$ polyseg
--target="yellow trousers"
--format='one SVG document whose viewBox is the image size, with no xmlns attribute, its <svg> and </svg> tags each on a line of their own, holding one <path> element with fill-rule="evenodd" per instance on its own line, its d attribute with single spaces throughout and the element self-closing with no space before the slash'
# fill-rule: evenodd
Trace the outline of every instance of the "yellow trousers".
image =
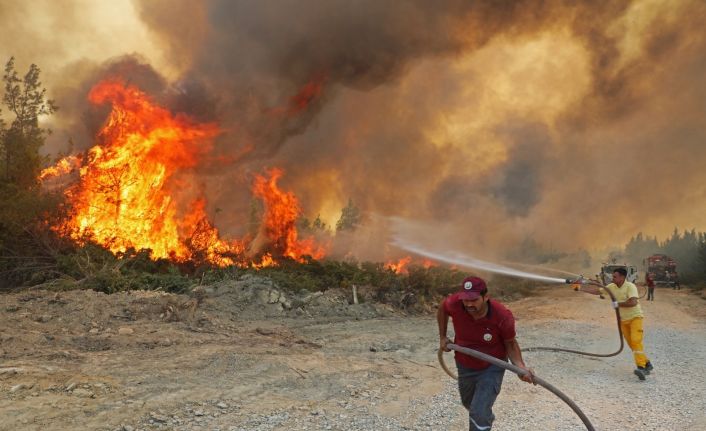
<svg viewBox="0 0 706 431">
<path fill-rule="evenodd" d="M 644 352 L 643 341 L 643 321 L 642 317 L 638 317 L 628 320 L 621 320 L 621 329 L 624 337 L 633 352 L 635 362 L 637 366 L 644 367 L 648 361 L 648 359 Z"/>
</svg>

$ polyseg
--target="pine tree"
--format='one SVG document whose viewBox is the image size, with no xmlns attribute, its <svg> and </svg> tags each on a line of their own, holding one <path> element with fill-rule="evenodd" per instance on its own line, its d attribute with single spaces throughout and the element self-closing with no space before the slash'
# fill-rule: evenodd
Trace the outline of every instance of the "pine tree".
<svg viewBox="0 0 706 431">
<path fill-rule="evenodd" d="M 38 175 L 45 160 L 39 152 L 49 131 L 39 125 L 40 117 L 54 113 L 57 109 L 53 101 L 46 98 L 46 91 L 39 80 L 40 69 L 33 63 L 26 74 L 20 79 L 15 68 L 14 57 L 5 64 L 3 79 L 4 87 L 2 102 L 10 116 L 4 122 L 0 117 L 0 203 L 0 257 L 3 249 L 10 250 L 17 254 L 22 247 L 20 237 L 26 234 L 28 227 L 52 206 L 52 202 L 40 191 Z"/>
<path fill-rule="evenodd" d="M 339 219 L 336 224 L 336 232 L 347 231 L 353 231 L 357 228 L 361 221 L 361 216 L 360 211 L 353 203 L 352 199 L 349 198 L 348 205 L 342 209 L 341 217 Z"/>
<path fill-rule="evenodd" d="M 2 165 L 2 180 L 24 190 L 31 188 L 37 184 L 37 179 L 44 160 L 39 154 L 39 150 L 44 143 L 46 136 L 51 131 L 39 126 L 39 117 L 56 112 L 57 108 L 53 101 L 46 98 L 46 92 L 39 79 L 41 70 L 33 63 L 23 78 L 18 77 L 13 56 L 6 64 L 3 77 L 4 89 L 3 104 L 14 117 L 7 128 L 3 125 L 1 136 L 2 155 L 4 159 Z"/>
</svg>

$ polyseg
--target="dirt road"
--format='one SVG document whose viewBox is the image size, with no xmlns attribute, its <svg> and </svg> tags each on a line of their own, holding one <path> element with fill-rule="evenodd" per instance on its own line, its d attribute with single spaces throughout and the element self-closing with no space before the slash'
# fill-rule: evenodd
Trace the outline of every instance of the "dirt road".
<svg viewBox="0 0 706 431">
<path fill-rule="evenodd" d="M 375 304 L 349 305 L 341 292 L 292 299 L 272 286 L 258 287 L 251 284 L 208 289 L 205 300 L 153 292 L 107 295 L 94 292 L 24 292 L 0 295 L 0 430 L 130 430 L 147 429 L 212 430 L 369 429 L 414 430 L 467 429 L 466 411 L 459 405 L 454 383 L 436 364 L 437 332 L 434 316 L 412 316 Z M 686 291 L 657 290 L 657 302 L 642 302 L 645 313 L 646 349 L 656 368 L 644 383 L 633 376 L 631 355 L 628 350 L 613 358 L 595 359 L 555 353 L 527 353 L 525 359 L 540 375 L 573 398 L 600 430 L 706 429 L 704 408 L 706 347 L 706 302 Z M 538 295 L 508 304 L 516 316 L 521 346 L 549 345 L 601 352 L 614 351 L 618 344 L 614 318 L 608 302 L 561 287 L 541 289 Z M 570 409 L 548 392 L 507 375 L 495 408 L 497 419 L 494 429 L 530 430 L 543 429 L 576 430 L 585 429 Z"/>
</svg>

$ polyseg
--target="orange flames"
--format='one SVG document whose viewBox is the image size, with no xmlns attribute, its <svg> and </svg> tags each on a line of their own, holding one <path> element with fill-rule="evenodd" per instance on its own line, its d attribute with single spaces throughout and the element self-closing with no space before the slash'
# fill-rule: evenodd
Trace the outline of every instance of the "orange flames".
<svg viewBox="0 0 706 431">
<path fill-rule="evenodd" d="M 412 262 L 412 257 L 407 256 L 394 261 L 389 261 L 385 263 L 384 267 L 398 274 L 409 274 L 409 267 Z M 428 259 L 424 259 L 420 262 L 417 262 L 416 264 L 426 269 L 437 266 L 439 265 L 435 262 Z"/>
<path fill-rule="evenodd" d="M 427 259 L 425 258 L 422 262 L 422 264 L 421 264 L 425 269 L 429 269 L 429 268 L 438 266 L 438 263 L 435 262 L 429 259 Z"/>
<path fill-rule="evenodd" d="M 308 255 L 316 259 L 322 258 L 325 254 L 325 249 L 310 238 L 302 240 L 298 239 L 298 233 L 295 226 L 296 221 L 301 212 L 298 202 L 293 193 L 280 191 L 276 183 L 282 175 L 282 171 L 278 169 L 271 169 L 269 179 L 258 175 L 255 179 L 253 190 L 254 194 L 265 201 L 265 212 L 263 224 L 264 233 L 272 245 L 275 254 L 288 257 L 301 262 L 304 256 Z"/>
<path fill-rule="evenodd" d="M 288 112 L 290 116 L 298 113 L 307 109 L 310 104 L 321 96 L 325 79 L 325 75 L 317 75 L 309 82 L 294 96 L 290 100 Z"/>
<path fill-rule="evenodd" d="M 154 257 L 184 261 L 192 258 L 192 252 L 186 242 L 186 235 L 193 234 L 198 228 L 184 224 L 200 217 L 194 213 L 185 218 L 179 217 L 172 191 L 174 176 L 179 170 L 195 166 L 200 158 L 210 150 L 210 141 L 219 131 L 215 124 L 196 125 L 183 116 L 174 116 L 168 111 L 152 103 L 146 95 L 138 89 L 118 81 L 104 81 L 90 91 L 89 100 L 96 104 L 111 102 L 112 110 L 98 138 L 104 145 L 90 148 L 85 165 L 80 170 L 80 182 L 66 192 L 72 207 L 72 215 L 59 229 L 78 241 L 92 240 L 104 245 L 114 252 L 123 252 L 130 248 L 151 249 Z"/>
<path fill-rule="evenodd" d="M 112 110 L 98 137 L 99 144 L 88 151 L 80 169 L 78 182 L 65 191 L 71 210 L 70 216 L 54 229 L 80 242 L 96 241 L 116 253 L 130 249 L 151 249 L 154 258 L 168 258 L 178 262 L 193 261 L 209 262 L 218 266 L 247 265 L 244 256 L 247 245 L 245 241 L 226 241 L 221 239 L 217 230 L 207 218 L 205 198 L 193 199 L 185 207 L 177 194 L 188 188 L 181 174 L 198 165 L 211 150 L 213 138 L 220 133 L 217 124 L 199 124 L 180 114 L 175 115 L 156 104 L 143 92 L 118 80 L 107 80 L 96 85 L 88 95 L 93 104 L 112 103 Z M 265 200 L 266 213 L 263 225 L 275 253 L 298 260 L 307 254 L 317 258 L 323 257 L 325 251 L 311 240 L 299 241 L 294 223 L 300 211 L 295 195 L 278 190 L 276 180 L 283 174 L 278 170 L 273 170 L 270 178 L 256 177 L 253 193 Z M 70 158 L 42 172 L 42 180 L 67 172 L 77 163 Z M 259 263 L 250 263 L 258 267 L 275 264 L 271 255 L 264 255 Z"/>
<path fill-rule="evenodd" d="M 227 243 L 219 238 L 218 230 L 214 227 L 208 219 L 205 212 L 205 207 L 206 201 L 202 198 L 193 202 L 190 210 L 183 219 L 182 228 L 182 237 L 186 239 L 185 243 L 190 252 L 190 258 L 197 261 L 205 261 L 210 262 L 219 266 L 227 266 L 235 264 L 233 257 L 240 256 L 244 253 L 245 249 L 244 245 L 238 242 Z"/>
<path fill-rule="evenodd" d="M 76 169 L 80 167 L 81 163 L 81 157 L 77 156 L 67 156 L 58 161 L 55 165 L 42 170 L 39 176 L 39 181 L 46 181 L 53 178 L 69 173 Z"/>
<path fill-rule="evenodd" d="M 301 88 L 297 94 L 289 98 L 286 105 L 275 107 L 269 110 L 270 113 L 279 116 L 294 117 L 307 110 L 311 104 L 320 99 L 323 93 L 326 76 L 322 72 L 312 77 L 313 78 Z"/>
<path fill-rule="evenodd" d="M 407 266 L 408 266 L 412 259 L 412 258 L 408 256 L 398 260 L 397 262 L 389 262 L 385 264 L 385 267 L 391 270 L 397 274 L 407 274 L 408 272 Z"/>
</svg>

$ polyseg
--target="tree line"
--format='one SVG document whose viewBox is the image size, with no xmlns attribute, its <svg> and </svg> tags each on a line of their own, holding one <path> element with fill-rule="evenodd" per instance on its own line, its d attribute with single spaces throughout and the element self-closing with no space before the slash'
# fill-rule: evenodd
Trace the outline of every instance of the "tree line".
<svg viewBox="0 0 706 431">
<path fill-rule="evenodd" d="M 663 241 L 659 241 L 656 237 L 646 235 L 641 232 L 629 240 L 624 249 L 624 256 L 626 261 L 636 264 L 642 264 L 647 257 L 654 254 L 664 254 L 674 259 L 677 263 L 677 271 L 682 282 L 687 283 L 693 283 L 706 282 L 706 232 L 699 232 L 694 229 L 681 232 L 675 227 L 673 233 Z"/>
</svg>

